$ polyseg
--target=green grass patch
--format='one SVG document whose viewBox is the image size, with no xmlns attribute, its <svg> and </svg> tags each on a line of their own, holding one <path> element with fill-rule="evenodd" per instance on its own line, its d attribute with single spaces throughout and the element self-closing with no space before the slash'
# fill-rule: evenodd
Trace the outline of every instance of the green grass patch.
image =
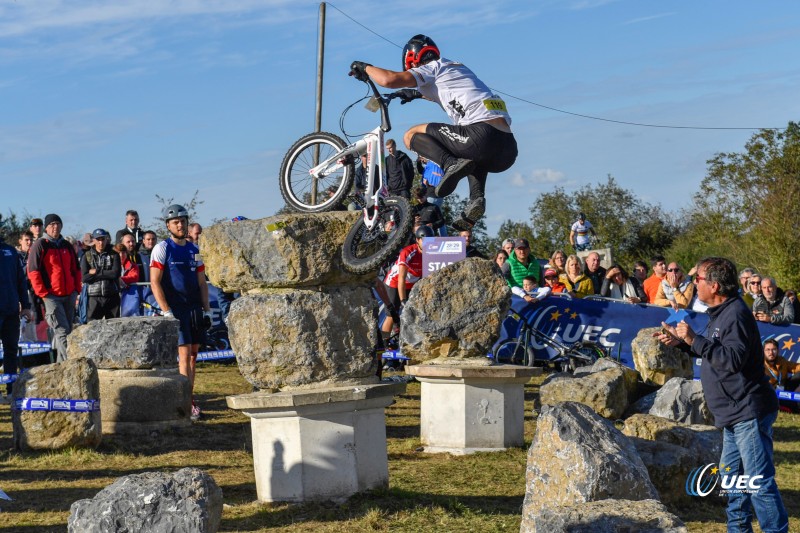
<svg viewBox="0 0 800 533">
<path fill-rule="evenodd" d="M 235 365 L 207 364 L 199 366 L 195 390 L 206 418 L 188 428 L 140 437 L 105 437 L 98 451 L 75 450 L 35 453 L 14 452 L 9 407 L 0 405 L 0 485 L 15 501 L 2 503 L 0 531 L 45 532 L 65 530 L 71 504 L 78 499 L 89 498 L 121 476 L 148 471 L 173 471 L 191 465 L 207 471 L 222 488 L 225 504 L 220 531 L 352 532 L 357 531 L 428 532 L 519 532 L 524 495 L 527 447 L 472 455 L 426 454 L 420 451 L 419 419 L 420 385 L 413 382 L 386 412 L 390 487 L 354 496 L 342 504 L 328 503 L 298 504 L 268 504 L 257 502 L 252 460 L 252 443 L 248 417 L 227 408 L 224 396 L 252 392 L 252 387 L 242 378 Z M 800 416 L 781 413 L 775 426 L 775 458 L 778 482 L 790 516 L 790 532 L 800 530 Z M 699 505 L 671 510 L 686 522 L 691 532 L 725 532 L 724 508 Z M 541 377 L 526 386 L 525 437 L 529 446 L 535 430 L 535 420 L 531 414 Z"/>
</svg>

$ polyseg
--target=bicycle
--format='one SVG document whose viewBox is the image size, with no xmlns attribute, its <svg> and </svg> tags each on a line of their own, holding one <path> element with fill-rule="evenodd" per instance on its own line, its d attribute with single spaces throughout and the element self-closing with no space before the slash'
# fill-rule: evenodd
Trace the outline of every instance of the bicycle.
<svg viewBox="0 0 800 533">
<path fill-rule="evenodd" d="M 591 365 L 599 359 L 609 357 L 607 349 L 595 343 L 586 341 L 580 341 L 567 345 L 543 333 L 523 320 L 521 316 L 512 311 L 509 316 L 519 321 L 521 325 L 517 337 L 502 342 L 496 346 L 492 353 L 492 357 L 495 362 L 502 363 L 520 364 L 524 366 L 536 366 L 536 363 L 554 363 L 560 366 L 563 371 L 574 372 L 578 367 Z M 538 352 L 531 343 L 532 336 L 541 343 L 555 350 L 555 356 L 545 351 L 547 356 L 536 357 Z"/>
<path fill-rule="evenodd" d="M 363 195 L 362 216 L 353 226 L 345 238 L 342 256 L 344 270 L 357 274 L 364 274 L 375 271 L 406 244 L 412 230 L 413 218 L 410 204 L 407 199 L 397 196 L 386 196 L 384 192 L 384 134 L 392 129 L 387 108 L 392 99 L 400 97 L 397 93 L 381 94 L 369 78 L 366 82 L 373 94 L 367 105 L 368 110 L 381 112 L 381 125 L 348 146 L 338 135 L 325 132 L 312 133 L 297 140 L 285 155 L 281 165 L 279 178 L 281 193 L 288 207 L 298 212 L 317 213 L 332 210 L 349 195 L 353 184 L 355 164 L 363 155 L 367 155 L 367 188 Z M 339 121 L 344 136 L 343 119 L 348 110 L 363 98 L 346 107 Z"/>
</svg>

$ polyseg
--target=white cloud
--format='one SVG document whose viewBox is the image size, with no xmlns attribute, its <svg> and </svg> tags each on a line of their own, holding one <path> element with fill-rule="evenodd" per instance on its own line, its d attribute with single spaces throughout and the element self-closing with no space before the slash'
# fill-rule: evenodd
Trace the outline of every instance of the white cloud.
<svg viewBox="0 0 800 533">
<path fill-rule="evenodd" d="M 541 185 L 567 185 L 571 183 L 565 179 L 565 174 L 561 171 L 549 168 L 542 168 L 540 169 L 534 169 L 526 175 L 518 172 L 513 173 L 510 178 L 510 182 L 512 186 L 520 188 L 524 187 L 528 187 L 531 191 L 536 190 L 536 186 Z"/>
<path fill-rule="evenodd" d="M 642 17 L 637 18 L 626 21 L 621 24 L 625 25 L 630 25 L 653 20 L 674 15 L 677 13 L 675 12 L 666 12 L 658 14 Z"/>
</svg>

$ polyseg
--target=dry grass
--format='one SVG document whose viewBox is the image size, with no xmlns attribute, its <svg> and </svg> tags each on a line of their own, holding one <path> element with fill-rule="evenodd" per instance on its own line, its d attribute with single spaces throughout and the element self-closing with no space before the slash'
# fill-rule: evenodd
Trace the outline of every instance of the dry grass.
<svg viewBox="0 0 800 533">
<path fill-rule="evenodd" d="M 92 496 L 119 476 L 153 470 L 173 471 L 185 466 L 196 466 L 210 473 L 223 490 L 225 502 L 221 531 L 233 531 L 348 532 L 358 531 L 439 532 L 444 531 L 519 532 L 527 450 L 522 448 L 496 453 L 457 457 L 446 454 L 429 455 L 419 452 L 419 384 L 413 382 L 386 412 L 390 478 L 390 489 L 356 495 L 343 504 L 328 503 L 299 505 L 257 503 L 253 471 L 249 422 L 243 414 L 226 408 L 224 395 L 249 392 L 251 388 L 241 377 L 235 366 L 207 365 L 199 369 L 196 389 L 207 418 L 190 428 L 149 437 L 129 438 L 106 438 L 98 451 L 74 450 L 38 454 L 13 452 L 9 407 L 0 408 L 0 487 L 16 500 L 4 503 L 0 531 L 28 532 L 65 531 L 71 502 Z M 779 484 L 791 518 L 790 531 L 800 530 L 800 416 L 781 414 L 775 427 L 775 455 Z M 723 509 L 700 506 L 674 510 L 693 531 L 725 531 Z M 526 413 L 531 413 L 540 378 L 526 387 Z M 535 429 L 535 421 L 529 414 L 525 423 L 525 438 L 529 445 Z"/>
</svg>

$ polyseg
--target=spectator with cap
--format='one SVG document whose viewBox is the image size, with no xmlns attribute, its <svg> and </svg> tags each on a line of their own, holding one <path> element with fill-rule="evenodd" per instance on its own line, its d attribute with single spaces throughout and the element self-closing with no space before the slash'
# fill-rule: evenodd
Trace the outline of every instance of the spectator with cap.
<svg viewBox="0 0 800 533">
<path fill-rule="evenodd" d="M 60 235 L 63 224 L 61 218 L 56 214 L 48 214 L 44 221 L 44 235 L 35 241 L 31 248 L 28 259 L 28 276 L 35 294 L 44 300 L 46 321 L 53 331 L 52 347 L 56 352 L 59 361 L 66 360 L 67 336 L 72 331 L 77 295 L 81 288 L 81 273 L 74 247 Z"/>
<path fill-rule="evenodd" d="M 442 212 L 439 206 L 429 202 L 425 188 L 421 187 L 416 187 L 413 192 L 417 202 L 414 207 L 415 211 L 415 215 L 419 215 L 421 224 L 430 224 L 438 236 L 447 236 L 445 220 Z"/>
<path fill-rule="evenodd" d="M 139 226 L 139 216 L 137 210 L 130 210 L 126 211 L 126 227 L 117 231 L 114 241 L 116 243 L 121 243 L 124 235 L 129 234 L 133 236 L 135 245 L 138 246 L 142 241 L 143 235 L 143 231 Z"/>
<path fill-rule="evenodd" d="M 28 296 L 28 287 L 24 275 L 24 271 L 17 252 L 13 247 L 5 243 L 3 232 L 0 230 L 0 340 L 3 350 L 3 374 L 17 374 L 17 354 L 20 331 L 20 317 L 24 317 L 29 321 L 33 319 Z M 7 396 L 2 403 L 7 403 L 10 399 L 12 383 L 7 383 Z"/>
<path fill-rule="evenodd" d="M 43 228 L 43 222 L 41 218 L 33 218 L 30 223 L 29 229 L 33 234 L 34 242 L 42 236 Z"/>
<path fill-rule="evenodd" d="M 502 268 L 503 273 L 510 287 L 521 287 L 523 279 L 527 276 L 532 276 L 537 280 L 541 278 L 541 268 L 536 258 L 532 257 L 530 251 L 530 247 L 527 239 L 519 238 L 514 243 L 514 248 L 513 252 L 505 263 Z"/>
<path fill-rule="evenodd" d="M 97 228 L 92 232 L 93 247 L 86 252 L 81 259 L 81 269 L 83 282 L 86 286 L 87 302 L 87 322 L 94 320 L 116 318 L 120 316 L 120 296 L 118 283 L 121 273 L 120 255 L 111 247 L 110 235 L 104 228 Z"/>
<path fill-rule="evenodd" d="M 550 288 L 551 293 L 560 293 L 567 292 L 567 288 L 559 279 L 559 274 L 555 269 L 551 268 L 546 268 L 544 274 L 544 278 L 545 286 Z"/>
</svg>

